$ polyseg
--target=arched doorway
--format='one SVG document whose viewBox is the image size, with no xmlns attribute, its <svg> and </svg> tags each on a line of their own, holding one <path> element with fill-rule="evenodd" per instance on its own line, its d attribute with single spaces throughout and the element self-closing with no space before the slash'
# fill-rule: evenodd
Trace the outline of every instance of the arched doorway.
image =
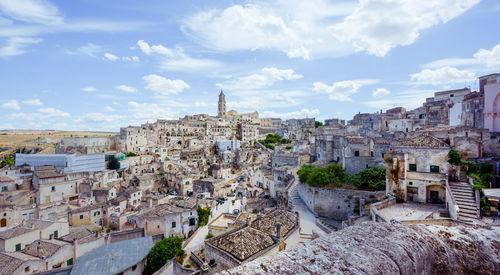
<svg viewBox="0 0 500 275">
<path fill-rule="evenodd" d="M 4 218 L 0 220 L 0 227 L 6 227 L 7 225 L 7 219 Z"/>
<path fill-rule="evenodd" d="M 500 132 L 500 92 L 496 97 L 493 103 L 492 114 L 492 124 L 493 122 L 492 129 L 489 131 L 492 132 Z"/>
</svg>

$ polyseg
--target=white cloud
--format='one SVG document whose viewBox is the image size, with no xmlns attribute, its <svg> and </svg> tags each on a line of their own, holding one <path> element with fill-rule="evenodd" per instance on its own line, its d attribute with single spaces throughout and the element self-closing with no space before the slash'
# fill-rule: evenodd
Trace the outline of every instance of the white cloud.
<svg viewBox="0 0 500 275">
<path fill-rule="evenodd" d="M 11 100 L 7 102 L 3 104 L 2 103 L 2 108 L 6 109 L 15 110 L 19 110 L 21 109 L 19 105 L 17 100 Z"/>
<path fill-rule="evenodd" d="M 404 107 L 408 109 L 412 109 L 420 107 L 425 101 L 429 97 L 433 97 L 435 90 L 409 90 L 407 91 L 403 91 L 396 95 L 383 99 L 361 102 L 362 104 L 367 106 L 371 108 L 380 109 L 387 109 L 400 106 Z"/>
<path fill-rule="evenodd" d="M 42 109 L 38 109 L 38 111 L 40 115 L 41 118 L 46 119 L 55 119 L 68 118 L 72 116 L 68 113 L 57 109 L 51 108 L 40 108 Z"/>
<path fill-rule="evenodd" d="M 77 51 L 81 53 L 92 57 L 97 58 L 96 54 L 102 50 L 102 48 L 101 46 L 90 43 L 86 43 L 88 44 L 82 46 L 77 49 Z"/>
<path fill-rule="evenodd" d="M 242 5 L 234 5 L 223 10 L 213 9 L 198 13 L 184 20 L 183 31 L 206 47 L 219 51 L 262 50 L 268 49 L 281 51 L 290 58 L 298 58 L 309 59 L 315 56 L 342 56 L 352 51 L 349 43 L 340 43 L 329 33 L 328 26 L 339 21 L 339 17 L 347 15 L 353 11 L 356 6 L 352 3 L 332 3 L 322 0 L 281 0 L 279 1 L 254 1 L 250 4 Z M 228 43 L 227 37 L 231 37 L 231 43 Z"/>
<path fill-rule="evenodd" d="M 121 58 L 123 61 L 134 62 L 139 62 L 140 60 L 141 59 L 137 56 L 124 56 Z"/>
<path fill-rule="evenodd" d="M 58 9 L 53 5 L 47 1 L 41 0 L 2 0 L 0 3 L 0 9 L 3 14 L 13 19 L 22 21 L 30 23 L 38 23 L 48 25 L 57 25 L 62 24 L 64 20 L 59 13 Z"/>
<path fill-rule="evenodd" d="M 423 65 L 422 67 L 432 69 L 446 67 L 468 67 L 478 65 L 482 68 L 491 69 L 500 69 L 500 44 L 496 44 L 491 50 L 484 49 L 480 49 L 470 58 L 446 58 L 434 61 Z"/>
<path fill-rule="evenodd" d="M 318 93 L 327 94 L 329 99 L 335 101 L 353 101 L 350 97 L 351 95 L 355 94 L 362 85 L 360 83 L 350 80 L 333 83 L 331 86 L 321 82 L 317 82 L 313 83 L 314 87 L 313 90 Z"/>
<path fill-rule="evenodd" d="M 204 101 L 195 101 L 194 105 L 197 107 L 205 107 L 209 106 L 208 102 Z"/>
<path fill-rule="evenodd" d="M 104 57 L 107 59 L 111 61 L 115 61 L 120 59 L 121 58 L 117 56 L 110 53 L 106 53 L 105 52 Z"/>
<path fill-rule="evenodd" d="M 158 119 L 174 119 L 175 117 L 173 112 L 167 108 L 163 106 L 153 103 L 146 103 L 128 102 L 127 106 L 128 110 L 131 115 L 133 119 L 141 122 L 150 121 L 155 121 Z"/>
<path fill-rule="evenodd" d="M 68 113 L 57 109 L 51 108 L 39 108 L 36 113 L 15 113 L 10 116 L 11 119 L 20 119 L 29 121 L 38 120 L 40 121 L 45 120 L 51 120 L 66 119 L 71 117 L 72 116 Z"/>
<path fill-rule="evenodd" d="M 384 56 L 393 48 L 399 45 L 404 46 L 414 43 L 420 35 L 420 31 L 424 30 L 441 23 L 445 23 L 461 14 L 479 2 L 479 0 L 448 0 L 432 1 L 410 0 L 361 0 L 355 11 L 344 19 L 343 22 L 330 26 L 333 36 L 340 41 L 350 42 L 357 51 L 365 51 L 370 54 L 378 56 Z"/>
<path fill-rule="evenodd" d="M 177 47 L 173 49 L 168 48 L 162 45 L 150 45 L 146 42 L 142 40 L 138 40 L 137 44 L 143 53 L 147 55 L 151 55 L 153 53 L 160 55 L 160 64 L 159 66 L 161 70 L 170 71 L 176 71 L 187 72 L 203 70 L 216 68 L 221 66 L 221 63 L 215 60 L 203 58 L 194 58 L 184 53 L 184 49 L 181 47 Z"/>
<path fill-rule="evenodd" d="M 480 63 L 485 65 L 489 68 L 500 68 L 500 44 L 499 44 L 495 46 L 490 50 L 482 49 L 479 50 L 479 51 L 474 54 L 474 58 L 480 62 Z"/>
<path fill-rule="evenodd" d="M 418 73 L 411 74 L 410 77 L 412 81 L 416 81 L 417 84 L 442 85 L 456 83 L 463 83 L 466 81 L 474 80 L 475 76 L 473 72 L 465 70 L 460 70 L 456 68 L 452 67 L 444 67 L 439 69 L 433 70 L 429 69 L 425 69 Z"/>
<path fill-rule="evenodd" d="M 87 92 L 93 92 L 98 90 L 94 87 L 92 86 L 88 86 L 83 88 L 80 90 Z"/>
<path fill-rule="evenodd" d="M 25 48 L 29 45 L 32 44 L 37 44 L 39 43 L 43 40 L 39 38 L 19 37 L 12 37 L 7 40 L 7 44 L 4 46 L 0 48 L 0 57 L 2 57 L 20 55 L 26 52 Z"/>
<path fill-rule="evenodd" d="M 133 93 L 137 91 L 137 89 L 131 86 L 123 85 L 118 85 L 120 86 L 116 86 L 116 88 L 122 91 L 130 93 Z"/>
<path fill-rule="evenodd" d="M 373 91 L 372 96 L 375 97 L 379 97 L 377 98 L 383 97 L 390 94 L 390 91 L 384 88 L 377 88 L 377 89 Z"/>
<path fill-rule="evenodd" d="M 105 106 L 104 109 L 104 111 L 109 112 L 111 112 L 116 111 L 110 106 Z"/>
<path fill-rule="evenodd" d="M 39 106 L 43 105 L 43 102 L 38 99 L 35 99 L 31 100 L 25 100 L 21 102 L 26 105 Z"/>
<path fill-rule="evenodd" d="M 303 103 L 303 99 L 311 95 L 311 93 L 309 92 L 297 90 L 298 91 L 274 90 L 249 90 L 247 91 L 240 91 L 229 94 L 231 101 L 227 101 L 228 108 L 237 109 L 240 111 L 249 111 L 262 110 L 268 108 L 281 108 L 297 106 Z"/>
<path fill-rule="evenodd" d="M 167 79 L 161 76 L 154 74 L 149 74 L 151 75 L 144 76 L 143 79 L 147 84 L 145 89 L 154 91 L 162 95 L 166 95 L 177 94 L 181 93 L 184 89 L 191 88 L 188 84 L 182 80 L 178 79 L 174 80 Z"/>
<path fill-rule="evenodd" d="M 261 113 L 261 117 L 277 117 L 285 119 L 294 118 L 314 117 L 320 114 L 319 110 L 317 109 L 301 109 L 300 111 L 296 111 L 283 113 L 280 113 L 272 111 L 265 111 Z"/>
<path fill-rule="evenodd" d="M 245 5 L 234 5 L 222 10 L 214 9 L 197 13 L 185 20 L 182 29 L 189 36 L 206 47 L 218 51 L 265 50 L 277 50 L 284 53 L 290 58 L 299 58 L 308 59 L 326 56 L 331 57 L 345 56 L 355 51 L 363 51 L 382 57 L 393 48 L 399 45 L 409 45 L 415 42 L 421 31 L 442 23 L 445 23 L 461 14 L 479 2 L 479 0 L 448 0 L 432 1 L 410 0 L 360 0 L 359 3 L 349 2 L 334 3 L 323 0 L 311 0 L 305 1 L 297 0 L 261 1 L 257 0 Z M 231 37 L 231 44 L 226 40 Z"/>
<path fill-rule="evenodd" d="M 302 78 L 303 76 L 295 73 L 293 69 L 278 69 L 274 67 L 266 67 L 261 70 L 261 72 L 238 78 L 234 80 L 227 81 L 223 83 L 218 83 L 217 86 L 221 88 L 233 90 L 246 90 L 259 89 L 266 88 L 272 86 L 275 82 L 285 80 L 293 80 Z"/>
</svg>

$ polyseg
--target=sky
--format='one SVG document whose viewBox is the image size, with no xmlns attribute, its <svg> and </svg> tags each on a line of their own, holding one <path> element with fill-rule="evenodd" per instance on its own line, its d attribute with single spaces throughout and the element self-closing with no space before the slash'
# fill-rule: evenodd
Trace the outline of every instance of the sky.
<svg viewBox="0 0 500 275">
<path fill-rule="evenodd" d="M 468 87 L 477 89 L 476 77 L 500 71 L 500 0 L 374 0 L 342 1 L 310 0 L 236 1 L 90 0 L 0 0 L 0 129 L 43 129 L 101 131 L 118 131 L 122 127 L 165 119 L 176 119 L 185 115 L 204 113 L 216 115 L 218 95 L 221 89 L 226 93 L 227 108 L 241 112 L 258 111 L 261 117 L 301 118 L 314 117 L 318 120 L 333 118 L 350 119 L 359 112 L 375 112 L 398 106 L 415 109 L 436 91 Z"/>
</svg>

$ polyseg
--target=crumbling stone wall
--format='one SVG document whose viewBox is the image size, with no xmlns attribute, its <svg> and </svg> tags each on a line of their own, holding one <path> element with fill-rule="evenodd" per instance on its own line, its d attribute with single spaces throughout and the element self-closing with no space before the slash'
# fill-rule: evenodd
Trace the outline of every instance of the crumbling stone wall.
<svg viewBox="0 0 500 275">
<path fill-rule="evenodd" d="M 287 251 L 283 251 L 267 257 L 263 257 L 235 268 L 223 272 L 220 274 L 500 274 L 500 228 L 462 226 L 447 227 L 434 225 L 410 225 L 367 222 L 359 225 L 355 225 L 313 241 L 304 245 L 299 245 Z"/>
</svg>

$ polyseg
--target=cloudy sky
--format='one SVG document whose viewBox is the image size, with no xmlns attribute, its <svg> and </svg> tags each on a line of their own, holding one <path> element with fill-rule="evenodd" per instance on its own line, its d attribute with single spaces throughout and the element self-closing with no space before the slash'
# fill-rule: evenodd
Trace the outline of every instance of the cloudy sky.
<svg viewBox="0 0 500 275">
<path fill-rule="evenodd" d="M 158 118 L 175 119 L 186 114 L 205 113 L 216 115 L 217 96 L 221 88 L 225 91 L 228 108 L 243 112 L 257 110 L 262 117 L 315 117 L 320 120 L 336 117 L 349 119 L 358 112 L 372 112 L 397 106 L 415 108 L 436 91 L 467 86 L 476 89 L 476 76 L 500 71 L 500 2 L 496 0 L 387 0 L 331 1 L 321 0 L 233 1 L 89 0 L 84 1 L 44 0 L 0 0 L 0 129 L 22 128 L 30 129 L 91 130 L 118 131 L 120 127 L 154 121 Z"/>
</svg>

